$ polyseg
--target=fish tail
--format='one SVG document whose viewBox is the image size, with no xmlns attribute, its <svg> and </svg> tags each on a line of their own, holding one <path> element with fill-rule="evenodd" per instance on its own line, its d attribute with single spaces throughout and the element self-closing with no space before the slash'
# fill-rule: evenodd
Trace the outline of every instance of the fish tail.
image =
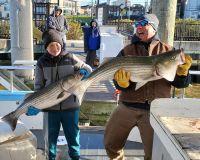
<svg viewBox="0 0 200 160">
<path fill-rule="evenodd" d="M 14 112 L 12 112 L 8 114 L 3 117 L 2 116 L 2 120 L 8 124 L 9 124 L 10 128 L 11 126 L 12 131 L 14 131 L 16 127 L 18 119 L 14 116 Z"/>
</svg>

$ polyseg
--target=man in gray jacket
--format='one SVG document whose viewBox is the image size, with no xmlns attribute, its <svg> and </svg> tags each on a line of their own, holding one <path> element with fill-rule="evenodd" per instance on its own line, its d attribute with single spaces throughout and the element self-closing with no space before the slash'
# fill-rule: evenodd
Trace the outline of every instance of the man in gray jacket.
<svg viewBox="0 0 200 160">
<path fill-rule="evenodd" d="M 67 21 L 63 15 L 60 14 L 62 14 L 62 10 L 59 6 L 55 6 L 55 8 L 52 14 L 48 17 L 47 22 L 47 29 L 52 29 L 57 30 L 60 34 L 62 38 L 63 44 L 63 49 L 66 50 L 66 34 L 69 28 Z"/>
</svg>

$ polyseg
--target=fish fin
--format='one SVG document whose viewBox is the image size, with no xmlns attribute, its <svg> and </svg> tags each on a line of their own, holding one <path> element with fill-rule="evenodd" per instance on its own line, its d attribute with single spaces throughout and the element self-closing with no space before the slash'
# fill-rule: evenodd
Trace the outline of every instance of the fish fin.
<svg viewBox="0 0 200 160">
<path fill-rule="evenodd" d="M 136 90 L 137 90 L 147 83 L 146 81 L 142 82 L 138 82 L 136 85 L 135 91 Z"/>
<path fill-rule="evenodd" d="M 169 70 L 168 73 L 169 74 L 159 73 L 158 72 L 159 76 L 160 76 L 168 81 L 173 81 L 176 75 L 177 66 L 173 66 L 173 67 L 167 69 Z"/>
<path fill-rule="evenodd" d="M 58 99 L 62 98 L 65 94 L 64 90 L 63 92 L 62 92 L 57 96 L 57 100 Z"/>
<path fill-rule="evenodd" d="M 16 127 L 18 119 L 14 116 L 12 115 L 14 115 L 14 111 L 10 113 L 1 118 L 2 120 L 8 124 L 9 124 L 10 128 L 11 126 L 12 131 L 14 131 Z"/>
<path fill-rule="evenodd" d="M 76 94 L 76 95 L 78 99 L 80 104 L 82 104 L 83 98 L 85 94 L 85 92 L 80 92 L 82 93 Z"/>
<path fill-rule="evenodd" d="M 88 87 L 87 84 L 85 84 L 82 80 L 80 84 L 79 82 L 79 85 L 71 87 L 68 91 L 70 93 L 74 95 L 78 98 L 80 104 L 80 106 L 83 100 L 83 98 Z"/>
</svg>

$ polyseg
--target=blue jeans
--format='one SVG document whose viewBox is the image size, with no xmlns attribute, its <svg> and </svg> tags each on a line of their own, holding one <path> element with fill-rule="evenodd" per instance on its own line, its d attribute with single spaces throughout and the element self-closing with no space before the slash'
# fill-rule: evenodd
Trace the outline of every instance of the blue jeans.
<svg viewBox="0 0 200 160">
<path fill-rule="evenodd" d="M 79 157 L 80 155 L 80 145 L 79 141 L 80 137 L 80 131 L 78 126 L 79 118 L 79 114 L 80 108 L 78 108 L 76 109 L 64 111 L 60 111 L 44 112 L 45 116 L 44 117 L 45 143 L 45 148 L 47 156 L 49 160 L 55 160 L 56 156 L 56 150 L 57 138 L 58 138 L 61 125 L 61 123 L 64 131 L 64 132 L 68 145 L 68 152 L 69 156 L 73 159 L 76 159 L 73 157 Z M 45 124 L 46 123 L 47 121 L 47 124 Z"/>
</svg>

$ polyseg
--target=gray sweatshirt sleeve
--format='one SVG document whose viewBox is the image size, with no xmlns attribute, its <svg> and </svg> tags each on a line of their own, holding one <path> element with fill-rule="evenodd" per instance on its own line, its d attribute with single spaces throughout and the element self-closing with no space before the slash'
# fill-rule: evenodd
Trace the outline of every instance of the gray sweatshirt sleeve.
<svg viewBox="0 0 200 160">
<path fill-rule="evenodd" d="M 78 69 L 84 68 L 85 69 L 90 73 L 92 72 L 92 68 L 81 60 L 77 57 L 78 56 L 73 55 L 74 66 L 77 70 Z"/>
<path fill-rule="evenodd" d="M 47 25 L 48 29 L 56 29 L 55 23 L 52 16 L 49 16 L 47 20 Z"/>
</svg>

